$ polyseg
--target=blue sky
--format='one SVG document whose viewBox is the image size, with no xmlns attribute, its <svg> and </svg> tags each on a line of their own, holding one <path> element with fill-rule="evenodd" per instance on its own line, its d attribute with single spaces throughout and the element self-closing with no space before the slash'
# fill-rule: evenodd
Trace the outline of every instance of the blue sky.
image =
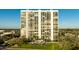
<svg viewBox="0 0 79 59">
<path fill-rule="evenodd" d="M 59 10 L 59 27 L 62 28 L 79 28 L 79 9 L 63 9 Z"/>
<path fill-rule="evenodd" d="M 20 19 L 20 10 L 16 9 L 10 9 L 12 10 L 8 9 L 0 9 L 0 28 L 19 28 L 20 24 L 19 25 Z"/>
<path fill-rule="evenodd" d="M 20 9 L 0 9 L 0 28 L 20 28 Z M 59 28 L 79 28 L 79 9 L 60 9 L 59 12 Z"/>
</svg>

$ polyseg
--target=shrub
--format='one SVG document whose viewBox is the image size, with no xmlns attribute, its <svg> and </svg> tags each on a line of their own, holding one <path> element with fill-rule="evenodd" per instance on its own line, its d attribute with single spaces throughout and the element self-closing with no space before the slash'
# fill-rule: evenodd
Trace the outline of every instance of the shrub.
<svg viewBox="0 0 79 59">
<path fill-rule="evenodd" d="M 6 42 L 5 41 L 5 45 L 12 46 L 16 44 L 20 45 L 19 44 L 21 43 L 19 39 L 15 38 L 11 39 Z"/>
<path fill-rule="evenodd" d="M 74 36 L 75 37 L 71 36 L 60 36 L 58 40 L 54 40 L 61 43 L 59 44 L 60 48 L 64 50 L 68 50 L 79 49 L 79 39 L 78 38 Z"/>
<path fill-rule="evenodd" d="M 16 44 L 19 46 L 23 44 L 27 44 L 27 39 L 25 38 L 15 38 L 11 39 L 6 42 L 5 41 L 5 45 L 10 47 L 11 46 L 15 45 Z"/>
<path fill-rule="evenodd" d="M 4 43 L 4 40 L 0 38 L 0 45 Z"/>
</svg>

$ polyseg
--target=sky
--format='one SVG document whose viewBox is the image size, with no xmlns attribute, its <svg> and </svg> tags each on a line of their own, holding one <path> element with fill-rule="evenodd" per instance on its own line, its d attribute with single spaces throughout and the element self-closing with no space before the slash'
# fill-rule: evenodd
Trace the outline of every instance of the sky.
<svg viewBox="0 0 79 59">
<path fill-rule="evenodd" d="M 20 28 L 20 10 L 18 9 L 0 9 L 0 28 L 2 29 L 6 28 L 15 29 Z"/>
<path fill-rule="evenodd" d="M 62 9 L 60 10 L 59 11 L 59 28 L 79 28 L 79 9 Z"/>
<path fill-rule="evenodd" d="M 20 9 L 0 9 L 0 28 L 4 29 L 5 28 L 17 29 L 20 28 Z M 59 9 L 59 21 L 58 19 L 59 23 L 59 28 L 79 28 L 79 9 Z"/>
</svg>

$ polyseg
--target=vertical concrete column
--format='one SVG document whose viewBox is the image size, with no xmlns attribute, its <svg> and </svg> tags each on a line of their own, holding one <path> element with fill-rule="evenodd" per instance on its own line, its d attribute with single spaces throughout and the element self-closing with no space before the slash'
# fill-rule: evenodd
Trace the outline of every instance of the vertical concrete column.
<svg viewBox="0 0 79 59">
<path fill-rule="evenodd" d="M 22 14 L 26 12 L 26 10 L 21 10 L 21 15 L 20 16 L 21 16 L 21 18 L 20 18 L 20 31 L 22 32 L 20 34 L 22 38 L 22 36 L 25 36 L 26 34 L 25 34 L 25 28 L 27 26 L 21 27 L 21 25 L 23 24 L 22 21 L 24 21 L 25 19 L 22 19 L 25 18 L 25 15 Z M 22 18 L 22 17 L 24 17 Z"/>
<path fill-rule="evenodd" d="M 41 10 L 39 10 L 38 13 L 38 37 L 41 38 Z"/>
<path fill-rule="evenodd" d="M 22 29 L 21 25 L 23 24 L 21 24 L 22 16 L 22 9 L 20 12 L 20 35 L 22 38 Z"/>
<path fill-rule="evenodd" d="M 28 22 L 29 18 L 28 17 L 29 12 L 30 11 L 26 10 L 26 38 L 28 38 L 28 33 L 29 35 L 28 30 L 29 30 L 28 26 Z"/>
<path fill-rule="evenodd" d="M 53 10 L 50 10 L 51 14 L 51 41 L 53 41 Z"/>
</svg>

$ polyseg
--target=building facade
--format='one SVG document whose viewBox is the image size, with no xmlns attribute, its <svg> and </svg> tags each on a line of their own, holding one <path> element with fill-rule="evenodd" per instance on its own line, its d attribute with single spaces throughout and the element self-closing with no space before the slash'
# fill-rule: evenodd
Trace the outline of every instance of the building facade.
<svg viewBox="0 0 79 59">
<path fill-rule="evenodd" d="M 21 36 L 28 38 L 31 37 L 35 37 L 37 39 L 38 38 L 43 39 L 47 39 L 51 40 L 55 39 L 58 34 L 58 18 L 59 20 L 58 12 L 59 14 L 58 10 L 21 10 Z"/>
</svg>

